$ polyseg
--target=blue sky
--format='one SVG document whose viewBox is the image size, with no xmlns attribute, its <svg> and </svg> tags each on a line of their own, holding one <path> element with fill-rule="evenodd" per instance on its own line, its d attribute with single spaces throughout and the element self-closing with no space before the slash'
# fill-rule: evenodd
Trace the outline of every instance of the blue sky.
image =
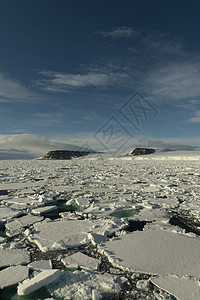
<svg viewBox="0 0 200 300">
<path fill-rule="evenodd" d="M 0 36 L 1 40 L 0 59 L 0 148 L 3 153 L 0 157 L 6 157 L 5 153 L 10 153 L 10 157 L 23 157 L 27 158 L 44 153 L 49 150 L 68 147 L 64 144 L 87 145 L 95 150 L 124 149 L 139 145 L 172 147 L 184 149 L 194 146 L 200 147 L 200 45 L 199 34 L 200 22 L 199 15 L 200 5 L 198 1 L 134 1 L 130 0 L 106 1 L 29 0 L 0 0 Z"/>
</svg>

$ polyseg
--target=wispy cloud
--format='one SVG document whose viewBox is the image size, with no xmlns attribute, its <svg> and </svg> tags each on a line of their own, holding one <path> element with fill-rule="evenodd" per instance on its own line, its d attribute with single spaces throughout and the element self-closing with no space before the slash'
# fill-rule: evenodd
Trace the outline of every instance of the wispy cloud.
<svg viewBox="0 0 200 300">
<path fill-rule="evenodd" d="M 140 29 L 136 29 L 131 27 L 121 26 L 123 27 L 119 27 L 115 28 L 111 31 L 106 31 L 96 32 L 105 37 L 106 37 L 114 39 L 125 38 L 129 38 L 129 39 L 137 37 L 141 34 L 141 30 Z"/>
<path fill-rule="evenodd" d="M 167 101 L 165 100 L 171 101 L 180 100 L 188 98 L 189 100 L 195 97 L 199 97 L 200 93 L 200 87 L 199 83 L 200 77 L 200 61 L 188 61 L 182 62 L 171 62 L 164 66 L 160 64 L 158 67 L 154 68 L 145 74 L 143 78 L 143 85 L 146 91 L 156 98 L 156 100 Z"/>
<path fill-rule="evenodd" d="M 33 97 L 33 93 L 27 88 L 18 81 L 5 74 L 1 73 L 0 74 L 0 102 L 6 102 L 10 100 L 24 101 L 25 99 Z"/>
<path fill-rule="evenodd" d="M 128 39 L 128 45 L 122 51 L 115 47 L 113 56 L 100 55 L 98 62 L 85 66 L 81 66 L 82 70 L 76 74 L 48 71 L 41 71 L 42 78 L 36 82 L 36 85 L 42 89 L 49 92 L 66 92 L 79 91 L 83 92 L 84 88 L 86 92 L 94 90 L 97 91 L 113 88 L 117 89 L 121 88 L 128 91 L 137 90 L 141 92 L 148 98 L 155 102 L 170 103 L 183 106 L 194 105 L 193 98 L 197 102 L 199 101 L 200 89 L 199 81 L 200 79 L 200 58 L 199 54 L 187 51 L 182 41 L 177 39 L 172 39 L 166 34 L 158 32 L 154 32 L 150 34 L 138 29 L 122 26 L 106 32 L 97 32 L 103 36 L 115 39 L 124 37 Z M 137 42 L 131 40 L 132 37 L 137 37 Z M 113 48 L 115 43 L 112 40 Z"/>
<path fill-rule="evenodd" d="M 122 80 L 126 80 L 127 75 L 123 73 L 114 73 L 110 72 L 106 73 L 99 72 L 99 73 L 95 72 L 91 72 L 84 74 L 66 74 L 57 72 L 47 71 L 41 71 L 40 73 L 44 78 L 36 82 L 39 87 L 47 91 L 58 92 L 68 92 L 74 89 L 86 88 L 88 87 L 101 88 L 115 85 Z"/>
<path fill-rule="evenodd" d="M 165 56 L 165 59 L 169 59 L 169 56 L 173 55 L 178 56 L 182 55 L 181 56 L 185 53 L 184 48 L 183 42 L 181 40 L 177 39 L 169 39 L 167 34 L 156 31 L 157 32 L 153 32 L 150 34 L 145 35 L 141 37 L 141 43 L 145 49 L 151 56 L 156 55 L 157 57 L 160 56 Z"/>
<path fill-rule="evenodd" d="M 187 122 L 196 123 L 200 123 L 200 110 L 198 110 L 197 112 L 196 110 L 195 116 L 187 120 Z"/>
<path fill-rule="evenodd" d="M 33 158 L 46 154 L 48 151 L 53 150 L 76 150 L 80 148 L 80 147 L 66 143 L 61 142 L 57 141 L 57 142 L 51 140 L 45 137 L 40 136 L 32 134 L 17 134 L 13 135 L 0 135 L 0 159 L 2 158 L 1 157 L 5 159 L 26 158 Z"/>
</svg>

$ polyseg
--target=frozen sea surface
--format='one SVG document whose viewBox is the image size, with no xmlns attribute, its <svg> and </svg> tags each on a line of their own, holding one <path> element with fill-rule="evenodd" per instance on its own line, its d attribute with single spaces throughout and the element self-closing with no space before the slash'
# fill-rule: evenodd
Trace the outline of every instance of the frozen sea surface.
<svg viewBox="0 0 200 300">
<path fill-rule="evenodd" d="M 0 300 L 40 299 L 110 299 L 187 299 L 187 295 L 191 295 L 192 299 L 200 299 L 200 259 L 199 255 L 200 237 L 200 152 L 170 152 L 140 157 L 102 157 L 92 156 L 66 161 L 0 161 Z"/>
</svg>

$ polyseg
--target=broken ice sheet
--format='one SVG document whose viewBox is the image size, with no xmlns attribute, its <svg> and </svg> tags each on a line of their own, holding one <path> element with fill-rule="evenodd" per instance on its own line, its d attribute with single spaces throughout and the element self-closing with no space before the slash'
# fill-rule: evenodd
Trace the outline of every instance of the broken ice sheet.
<svg viewBox="0 0 200 300">
<path fill-rule="evenodd" d="M 28 237 L 29 240 L 37 245 L 42 252 L 48 252 L 46 251 L 65 249 L 71 248 L 87 244 L 91 242 L 90 237 L 87 235 L 90 233 L 96 233 L 105 236 L 124 228 L 126 224 L 117 219 L 116 221 L 112 220 L 103 219 L 101 220 L 57 220 L 53 222 L 43 221 L 44 222 L 34 224 L 34 230 Z"/>
<path fill-rule="evenodd" d="M 0 268 L 3 267 L 10 266 L 14 265 L 27 264 L 30 262 L 30 255 L 26 252 L 28 251 L 23 250 L 11 249 L 0 249 Z"/>
<path fill-rule="evenodd" d="M 11 266 L 13 267 L 9 267 L 1 271 L 0 272 L 0 288 L 2 289 L 9 286 L 14 285 L 28 278 L 29 272 L 29 268 L 25 266 Z"/>
<path fill-rule="evenodd" d="M 79 299 L 85 300 L 94 299 L 98 300 L 103 299 L 114 299 L 114 293 L 119 293 L 123 285 L 123 282 L 120 277 L 113 275 L 105 273 L 104 274 L 100 274 L 96 272 L 84 272 L 77 271 L 73 273 L 65 273 L 61 280 L 51 284 L 48 289 L 52 296 L 59 297 L 65 300 L 73 299 L 74 300 L 81 300 Z"/>
<path fill-rule="evenodd" d="M 200 284 L 197 280 L 189 278 L 182 278 L 174 276 L 167 275 L 165 276 L 160 276 L 156 278 L 151 278 L 151 282 L 159 288 L 163 290 L 176 297 L 177 300 L 186 300 L 190 299 L 191 300 L 195 300 L 200 299 Z"/>
<path fill-rule="evenodd" d="M 139 272 L 153 274 L 161 274 L 188 275 L 200 278 L 200 237 L 190 237 L 185 235 L 164 230 L 158 230 L 148 229 L 144 231 L 137 231 L 120 237 L 120 238 L 108 241 L 104 245 L 99 247 L 100 251 L 105 254 L 113 265 L 126 270 L 130 270 L 134 272 Z"/>
<path fill-rule="evenodd" d="M 26 280 L 18 285 L 18 287 L 17 291 L 18 295 L 28 295 L 41 288 L 42 287 L 46 286 L 52 282 L 58 280 L 62 275 L 64 273 L 58 270 L 45 270 L 35 276 L 31 279 Z"/>
<path fill-rule="evenodd" d="M 95 271 L 96 269 L 97 271 L 101 262 L 100 260 L 90 257 L 80 252 L 78 252 L 74 254 L 69 256 L 66 256 L 61 260 L 64 265 L 69 268 L 77 268 L 75 269 L 81 268 Z"/>
<path fill-rule="evenodd" d="M 28 266 L 29 267 L 35 270 L 41 270 L 52 269 L 52 264 L 51 260 L 38 260 L 40 261 L 35 261 L 30 263 Z"/>
<path fill-rule="evenodd" d="M 13 219 L 7 222 L 5 226 L 6 228 L 6 234 L 9 236 L 11 236 L 19 234 L 21 232 L 22 228 L 35 223 L 43 220 L 43 218 L 41 217 L 34 216 L 29 214 L 29 215 L 24 216 L 19 218 Z"/>
<path fill-rule="evenodd" d="M 8 220 L 21 215 L 23 213 L 19 210 L 12 210 L 11 208 L 5 207 L 0 207 L 0 222 Z"/>
<path fill-rule="evenodd" d="M 57 208 L 54 204 L 54 206 L 47 206 L 36 208 L 34 208 L 31 212 L 36 215 L 41 215 L 51 212 L 57 212 Z"/>
</svg>

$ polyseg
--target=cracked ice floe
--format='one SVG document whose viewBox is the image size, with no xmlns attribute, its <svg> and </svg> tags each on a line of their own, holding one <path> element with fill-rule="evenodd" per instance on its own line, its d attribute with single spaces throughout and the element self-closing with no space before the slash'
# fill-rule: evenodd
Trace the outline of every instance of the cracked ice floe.
<svg viewBox="0 0 200 300">
<path fill-rule="evenodd" d="M 113 240 L 108 241 L 104 245 L 99 247 L 101 252 L 105 254 L 113 265 L 136 272 L 139 272 L 153 274 L 163 274 L 184 275 L 188 275 L 200 278 L 200 237 L 190 237 L 183 234 L 176 233 L 165 230 L 160 230 L 148 229 L 144 231 L 138 231 L 125 235 Z"/>
<path fill-rule="evenodd" d="M 19 190 L 25 188 L 32 187 L 36 187 L 41 186 L 44 182 L 45 181 L 40 181 L 38 182 L 25 182 L 9 183 L 1 183 L 0 186 L 0 190 Z"/>
<path fill-rule="evenodd" d="M 36 223 L 34 226 L 34 231 L 29 235 L 28 231 L 28 239 L 32 242 L 36 244 L 42 252 L 48 252 L 46 251 L 65 249 L 79 246 L 90 243 L 92 241 L 90 233 L 95 233 L 102 236 L 102 240 L 104 240 L 104 236 L 111 234 L 114 232 L 124 228 L 126 224 L 120 221 L 108 220 L 99 220 L 57 220 L 53 222 L 51 221 L 44 221 L 40 223 Z"/>
<path fill-rule="evenodd" d="M 43 220 L 43 218 L 41 217 L 33 216 L 29 214 L 29 215 L 24 216 L 19 218 L 13 219 L 7 222 L 5 226 L 6 228 L 6 233 L 9 237 L 10 236 L 16 235 L 21 233 L 22 228 L 35 223 Z"/>
<path fill-rule="evenodd" d="M 74 254 L 69 256 L 66 256 L 62 259 L 61 260 L 64 265 L 69 268 L 74 268 L 76 269 L 81 268 L 91 270 L 98 270 L 99 266 L 101 262 L 100 260 L 90 257 L 80 252 L 78 252 Z"/>
<path fill-rule="evenodd" d="M 21 215 L 22 213 L 21 211 L 17 210 L 12 210 L 11 208 L 5 207 L 0 207 L 0 222 L 8 220 Z"/>
<path fill-rule="evenodd" d="M 1 271 L 0 272 L 0 288 L 2 289 L 9 286 L 14 285 L 28 278 L 29 274 L 29 268 L 25 266 L 12 266 L 14 267 L 9 267 Z"/>
<path fill-rule="evenodd" d="M 109 274 L 103 273 L 105 274 L 100 274 L 96 272 L 88 272 L 82 273 L 79 271 L 72 273 L 64 273 L 64 275 L 58 283 L 58 281 L 50 285 L 48 289 L 51 294 L 56 297 L 60 297 L 66 300 L 70 299 L 77 300 L 88 300 L 93 299 L 91 300 L 110 299 L 116 299 L 112 297 L 113 293 L 119 293 L 122 287 L 124 281 L 120 277 Z"/>
<path fill-rule="evenodd" d="M 191 300 L 195 300 L 200 299 L 200 284 L 198 280 L 187 278 L 180 278 L 175 276 L 165 275 L 164 276 L 160 276 L 157 278 L 151 278 L 151 282 L 159 288 L 163 290 L 176 297 L 177 300 L 186 300 L 190 299 Z"/>
<path fill-rule="evenodd" d="M 58 270 L 45 270 L 43 271 L 31 279 L 26 280 L 18 285 L 18 287 L 17 291 L 18 295 L 26 295 L 30 294 L 44 286 L 45 286 L 51 283 L 52 282 L 58 280 L 62 275 L 64 273 Z"/>
<path fill-rule="evenodd" d="M 23 250 L 11 249 L 0 249 L 0 268 L 3 267 L 10 266 L 14 265 L 27 264 L 30 262 L 30 255 L 26 252 L 28 251 Z"/>
<path fill-rule="evenodd" d="M 31 212 L 36 215 L 40 215 L 51 212 L 57 212 L 57 206 L 53 205 L 55 206 L 47 206 L 36 208 L 34 208 Z"/>
<path fill-rule="evenodd" d="M 40 261 L 35 261 L 29 264 L 28 267 L 30 267 L 32 269 L 42 271 L 40 270 L 52 269 L 52 264 L 51 260 L 38 260 Z"/>
</svg>

